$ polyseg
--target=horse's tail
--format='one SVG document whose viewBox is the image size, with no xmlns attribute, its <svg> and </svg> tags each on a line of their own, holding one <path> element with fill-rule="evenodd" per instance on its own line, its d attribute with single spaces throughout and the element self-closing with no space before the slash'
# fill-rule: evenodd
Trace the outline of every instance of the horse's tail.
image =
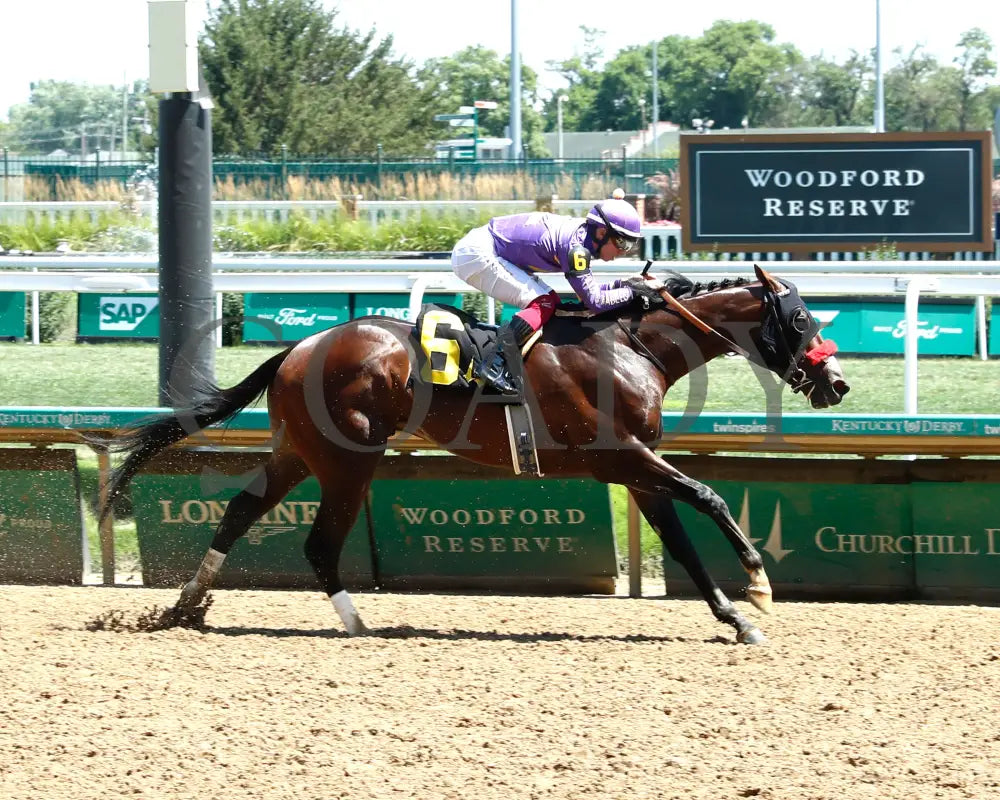
<svg viewBox="0 0 1000 800">
<path fill-rule="evenodd" d="M 258 399 L 269 386 L 281 365 L 291 351 L 291 347 L 266 361 L 239 383 L 231 388 L 223 389 L 213 386 L 207 387 L 203 398 L 193 406 L 175 411 L 168 416 L 159 416 L 134 424 L 112 439 L 103 443 L 110 453 L 126 454 L 125 459 L 111 471 L 106 484 L 106 492 L 100 515 L 102 522 L 132 478 L 147 461 L 171 445 L 213 424 L 227 420 Z"/>
</svg>

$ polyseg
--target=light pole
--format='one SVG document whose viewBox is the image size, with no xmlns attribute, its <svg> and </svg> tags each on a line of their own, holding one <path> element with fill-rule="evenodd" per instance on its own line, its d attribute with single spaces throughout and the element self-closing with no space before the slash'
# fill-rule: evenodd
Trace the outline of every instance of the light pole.
<svg viewBox="0 0 1000 800">
<path fill-rule="evenodd" d="M 876 133 L 885 133 L 884 90 L 881 51 L 881 27 L 880 0 L 875 0 L 876 21 L 875 32 L 875 60 L 876 88 L 874 122 Z"/>
<path fill-rule="evenodd" d="M 646 141 L 646 126 L 645 107 L 646 101 L 644 97 L 639 97 L 638 102 L 640 107 L 641 121 L 641 135 L 642 151 L 645 151 Z"/>
<path fill-rule="evenodd" d="M 558 156 L 559 160 L 562 160 L 564 155 L 563 144 L 563 127 L 562 104 L 568 99 L 566 95 L 561 94 L 557 96 L 557 119 L 558 141 Z"/>
</svg>

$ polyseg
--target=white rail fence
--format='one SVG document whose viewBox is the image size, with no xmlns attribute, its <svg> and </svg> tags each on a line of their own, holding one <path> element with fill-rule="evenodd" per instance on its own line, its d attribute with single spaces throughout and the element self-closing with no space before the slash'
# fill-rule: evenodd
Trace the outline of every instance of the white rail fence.
<svg viewBox="0 0 1000 800">
<path fill-rule="evenodd" d="M 804 295 L 905 296 L 904 385 L 904 406 L 907 413 L 916 413 L 918 312 L 920 296 L 976 297 L 977 330 L 980 358 L 987 357 L 985 297 L 1000 296 L 1000 277 L 993 262 L 934 262 L 920 264 L 885 261 L 834 265 L 820 262 L 784 262 L 779 275 L 794 282 Z M 217 320 L 222 318 L 222 292 L 277 292 L 320 293 L 390 292 L 407 294 L 412 319 L 427 292 L 467 293 L 476 291 L 448 270 L 447 262 L 422 260 L 255 259 L 216 257 L 213 262 Z M 32 342 L 38 343 L 38 291 L 156 293 L 160 287 L 153 257 L 127 259 L 38 257 L 0 257 L 0 286 L 5 291 L 32 293 Z M 682 273 L 696 281 L 753 274 L 751 264 L 737 261 L 721 272 L 719 263 L 685 264 Z M 633 274 L 640 270 L 641 262 L 633 261 L 598 267 L 598 276 Z M 562 275 L 545 276 L 558 292 L 572 292 Z M 493 305 L 489 304 L 489 321 L 494 322 Z M 221 329 L 217 331 L 217 344 L 221 346 Z M 988 275 L 980 271 L 986 266 L 992 271 Z M 105 269 L 92 271 L 98 263 Z"/>
</svg>

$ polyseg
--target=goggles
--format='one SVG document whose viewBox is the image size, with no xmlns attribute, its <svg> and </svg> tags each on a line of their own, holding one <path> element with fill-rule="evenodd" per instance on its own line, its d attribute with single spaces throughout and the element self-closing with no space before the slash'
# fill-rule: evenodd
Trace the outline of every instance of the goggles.
<svg viewBox="0 0 1000 800">
<path fill-rule="evenodd" d="M 614 228 L 608 220 L 601 207 L 597 205 L 596 209 L 605 224 L 606 233 L 604 241 L 611 241 L 619 251 L 626 254 L 635 250 L 638 244 L 638 238 L 636 238 L 615 232 Z"/>
</svg>

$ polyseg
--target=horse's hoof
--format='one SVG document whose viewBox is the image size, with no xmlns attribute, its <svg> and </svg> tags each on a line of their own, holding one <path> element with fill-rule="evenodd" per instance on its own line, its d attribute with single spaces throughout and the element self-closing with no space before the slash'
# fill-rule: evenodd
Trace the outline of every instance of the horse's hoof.
<svg viewBox="0 0 1000 800">
<path fill-rule="evenodd" d="M 749 585 L 746 591 L 747 598 L 752 605 L 763 613 L 769 614 L 773 612 L 773 599 L 771 587 L 768 585 Z"/>
<path fill-rule="evenodd" d="M 192 581 L 185 585 L 182 589 L 180 596 L 175 604 L 174 609 L 180 611 L 188 611 L 198 606 L 201 602 L 205 595 L 205 591 L 199 585 Z"/>
<path fill-rule="evenodd" d="M 752 628 L 739 632 L 737 636 L 737 641 L 742 644 L 753 645 L 765 644 L 767 640 L 763 633 L 757 628 Z"/>
</svg>

